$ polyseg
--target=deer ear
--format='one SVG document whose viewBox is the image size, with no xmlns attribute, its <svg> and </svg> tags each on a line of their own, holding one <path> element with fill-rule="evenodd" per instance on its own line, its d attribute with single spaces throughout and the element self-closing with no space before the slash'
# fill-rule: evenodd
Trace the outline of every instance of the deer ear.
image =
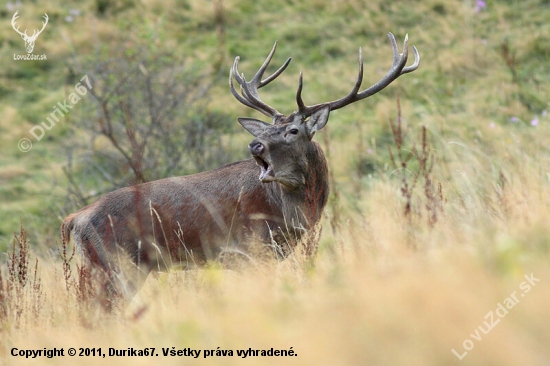
<svg viewBox="0 0 550 366">
<path fill-rule="evenodd" d="M 307 129 L 310 136 L 313 137 L 314 133 L 324 127 L 328 121 L 330 110 L 330 106 L 327 105 L 312 114 L 306 124 Z"/>
<path fill-rule="evenodd" d="M 241 125 L 250 133 L 254 136 L 257 137 L 261 134 L 266 130 L 266 128 L 270 127 L 271 125 L 265 122 L 251 118 L 249 118 L 239 117 L 238 120 Z"/>
</svg>

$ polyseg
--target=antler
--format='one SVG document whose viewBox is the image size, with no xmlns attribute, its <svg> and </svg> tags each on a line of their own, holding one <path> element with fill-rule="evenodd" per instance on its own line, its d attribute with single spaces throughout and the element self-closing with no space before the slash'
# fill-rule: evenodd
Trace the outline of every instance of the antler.
<svg viewBox="0 0 550 366">
<path fill-rule="evenodd" d="M 273 48 L 260 68 L 250 82 L 246 82 L 244 74 L 239 74 L 238 68 L 238 64 L 240 57 L 236 56 L 233 66 L 230 70 L 229 82 L 231 91 L 234 97 L 243 104 L 258 111 L 275 120 L 276 117 L 282 115 L 276 109 L 261 101 L 257 90 L 267 85 L 281 74 L 286 69 L 292 58 L 288 58 L 286 62 L 276 71 L 270 76 L 263 80 L 262 79 L 263 75 L 271 60 L 276 50 L 277 42 L 275 42 Z M 238 93 L 235 88 L 233 82 L 233 77 L 240 86 L 241 93 Z"/>
<path fill-rule="evenodd" d="M 24 36 L 28 37 L 27 33 L 26 35 L 26 29 L 25 32 L 23 33 L 19 31 L 19 27 L 16 28 L 16 20 L 19 16 L 18 15 L 18 11 L 15 11 L 17 12 L 13 15 L 11 23 L 13 28 L 16 32 L 22 36 Z"/>
<path fill-rule="evenodd" d="M 344 97 L 328 103 L 323 103 L 310 106 L 306 106 L 303 101 L 301 95 L 303 85 L 302 74 L 300 72 L 299 84 L 296 95 L 296 99 L 299 109 L 299 113 L 307 116 L 314 112 L 321 107 L 329 105 L 331 110 L 336 110 L 352 103 L 368 97 L 382 90 L 401 75 L 414 71 L 418 68 L 420 60 L 419 54 L 415 46 L 412 46 L 415 57 L 415 61 L 412 66 L 405 67 L 408 56 L 408 35 L 405 36 L 403 53 L 399 54 L 395 38 L 392 33 L 387 33 L 392 45 L 393 53 L 393 64 L 385 77 L 364 91 L 358 92 L 361 86 L 363 77 L 363 69 L 362 48 L 359 49 L 359 71 L 356 83 L 350 93 Z"/>
</svg>

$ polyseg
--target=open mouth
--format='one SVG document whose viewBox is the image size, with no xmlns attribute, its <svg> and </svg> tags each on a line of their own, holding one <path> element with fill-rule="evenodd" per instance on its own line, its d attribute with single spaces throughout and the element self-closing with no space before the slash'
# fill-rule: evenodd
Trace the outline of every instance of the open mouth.
<svg viewBox="0 0 550 366">
<path fill-rule="evenodd" d="M 256 162 L 261 168 L 261 173 L 259 179 L 263 182 L 269 182 L 274 181 L 275 177 L 275 175 L 272 166 L 265 160 L 258 156 L 253 156 Z"/>
</svg>

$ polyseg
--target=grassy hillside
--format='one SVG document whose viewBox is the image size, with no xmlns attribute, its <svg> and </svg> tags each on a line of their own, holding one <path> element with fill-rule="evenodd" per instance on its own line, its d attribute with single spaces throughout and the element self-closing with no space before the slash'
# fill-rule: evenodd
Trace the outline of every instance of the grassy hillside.
<svg viewBox="0 0 550 366">
<path fill-rule="evenodd" d="M 21 294 L 19 321 L 5 316 L 0 323 L 0 354 L 5 357 L 11 348 L 96 347 L 168 347 L 204 349 L 294 348 L 294 364 L 400 364 L 545 365 L 550 359 L 547 303 L 550 296 L 549 250 L 550 246 L 550 149 L 547 142 L 550 131 L 550 68 L 550 3 L 546 0 L 502 1 L 295 1 L 237 0 L 142 2 L 97 1 L 10 4 L 0 10 L 0 57 L 4 60 L 0 76 L 0 251 L 8 251 L 21 221 L 27 230 L 33 253 L 40 258 L 41 296 L 38 300 L 30 282 Z M 262 91 L 262 99 L 284 113 L 294 112 L 299 71 L 304 71 L 304 101 L 312 104 L 340 98 L 351 90 L 357 73 L 357 48 L 363 48 L 366 87 L 382 78 L 393 60 L 387 33 L 392 31 L 401 47 L 406 33 L 422 55 L 419 70 L 403 76 L 377 95 L 332 113 L 328 126 L 316 136 L 327 154 L 331 174 L 331 196 L 324 220 L 319 255 L 313 267 L 298 256 L 279 264 L 258 264 L 240 273 L 227 273 L 215 267 L 185 274 L 176 271 L 150 279 L 134 307 L 114 316 L 83 312 L 77 291 L 64 289 L 61 263 L 57 253 L 61 219 L 82 205 L 75 191 L 92 201 L 111 185 L 86 175 L 90 166 L 101 163 L 107 177 L 119 172 L 114 187 L 130 181 L 126 172 L 97 157 L 114 149 L 97 131 L 96 106 L 89 92 L 38 142 L 28 131 L 45 120 L 57 104 L 68 98 L 84 73 L 100 72 L 108 62 L 120 56 L 189 71 L 208 92 L 198 111 L 176 113 L 168 120 L 176 138 L 184 139 L 191 133 L 187 121 L 214 116 L 217 146 L 205 139 L 205 150 L 182 149 L 182 161 L 168 175 L 185 174 L 246 157 L 250 136 L 236 122 L 237 116 L 263 117 L 239 104 L 228 91 L 228 72 L 235 56 L 242 57 L 238 68 L 250 78 L 278 39 L 272 70 L 292 56 L 292 63 L 280 78 Z M 13 54 L 25 54 L 23 39 L 11 28 L 10 19 L 19 9 L 21 29 L 40 28 L 43 12 L 49 15 L 49 24 L 37 39 L 34 54 L 47 54 L 47 61 L 14 61 Z M 480 342 L 469 335 L 514 291 L 522 298 Z M 531 273 L 540 280 L 527 294 L 519 287 Z M 100 92 L 118 80 L 115 72 L 93 87 Z M 241 364 L 240 358 L 212 358 L 204 363 Z M 461 362 L 450 350 L 464 353 L 467 338 L 474 346 Z M 34 144 L 29 152 L 21 152 L 17 144 L 26 137 Z M 289 360 L 256 358 L 254 362 L 274 364 Z M 80 180 L 75 184 L 63 173 L 69 168 Z M 190 163 L 207 152 L 209 158 L 199 164 Z M 93 358 L 79 358 L 81 363 L 93 363 Z M 18 364 L 21 360 L 7 356 L 8 362 Z M 164 170 L 148 169 L 152 177 Z M 406 133 L 399 135 L 398 120 Z"/>
</svg>

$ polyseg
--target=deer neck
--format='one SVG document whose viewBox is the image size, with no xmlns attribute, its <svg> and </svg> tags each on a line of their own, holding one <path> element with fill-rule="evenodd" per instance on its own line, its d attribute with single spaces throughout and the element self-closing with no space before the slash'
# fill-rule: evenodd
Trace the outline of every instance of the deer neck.
<svg viewBox="0 0 550 366">
<path fill-rule="evenodd" d="M 304 184 L 299 187 L 291 189 L 277 183 L 271 187 L 276 189 L 280 199 L 282 213 L 286 224 L 289 229 L 298 228 L 308 230 L 319 222 L 328 198 L 329 190 L 329 184 L 328 167 L 326 159 L 318 143 L 313 142 L 312 147 L 306 151 L 306 163 L 302 172 Z"/>
</svg>

